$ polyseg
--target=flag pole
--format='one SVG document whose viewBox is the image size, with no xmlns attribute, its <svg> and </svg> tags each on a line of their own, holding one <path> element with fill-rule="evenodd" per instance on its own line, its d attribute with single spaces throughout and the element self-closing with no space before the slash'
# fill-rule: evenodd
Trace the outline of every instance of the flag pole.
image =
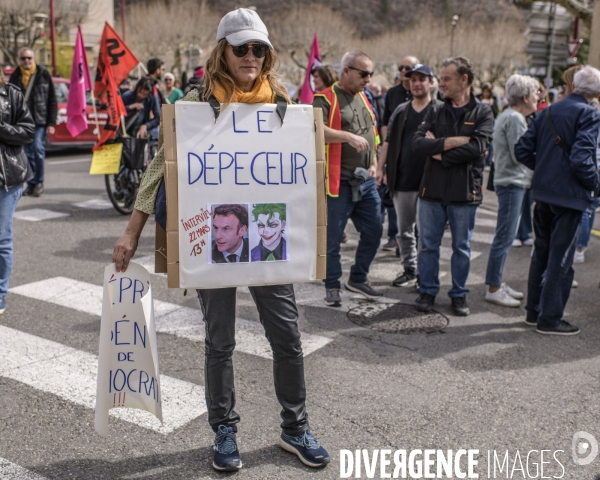
<svg viewBox="0 0 600 480">
<path fill-rule="evenodd" d="M 91 93 L 92 103 L 94 116 L 96 125 L 96 129 L 98 140 L 100 140 L 101 134 L 100 136 L 99 126 L 99 122 L 96 107 L 96 100 L 94 95 L 93 90 L 89 93 Z"/>
<path fill-rule="evenodd" d="M 91 85 L 91 92 L 90 90 L 92 101 L 93 111 L 94 115 L 98 140 L 100 140 L 101 136 L 100 134 L 99 123 L 96 106 L 96 99 L 94 93 L 94 85 Z M 95 59 L 94 66 L 94 78 L 96 77 L 97 73 L 97 66 L 99 57 Z"/>
</svg>

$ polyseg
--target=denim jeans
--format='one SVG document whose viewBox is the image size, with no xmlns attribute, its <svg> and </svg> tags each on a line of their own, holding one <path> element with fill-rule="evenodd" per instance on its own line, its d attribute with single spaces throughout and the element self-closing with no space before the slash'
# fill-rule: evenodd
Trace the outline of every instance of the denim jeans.
<svg viewBox="0 0 600 480">
<path fill-rule="evenodd" d="M 12 228 L 13 216 L 18 202 L 21 197 L 23 190 L 22 185 L 10 187 L 7 191 L 4 187 L 0 187 L 0 299 L 3 299 L 7 294 L 9 286 L 9 279 L 11 274 L 13 262 L 13 232 Z"/>
<path fill-rule="evenodd" d="M 33 170 L 33 178 L 27 183 L 30 185 L 35 185 L 44 181 L 44 172 L 45 150 L 46 128 L 45 126 L 35 126 L 35 136 L 33 142 L 24 146 L 24 150 L 31 166 Z"/>
<path fill-rule="evenodd" d="M 591 207 L 587 211 L 582 214 L 581 226 L 580 233 L 577 244 L 577 248 L 586 249 L 589 241 L 595 218 L 596 210 L 598 206 L 598 198 L 595 198 Z"/>
<path fill-rule="evenodd" d="M 308 418 L 305 407 L 306 395 L 304 377 L 303 355 L 298 324 L 298 313 L 292 284 L 274 286 L 248 287 L 258 310 L 260 320 L 273 353 L 273 373 L 276 396 L 282 407 L 281 416 L 283 420 L 281 427 L 286 434 L 296 436 L 309 429 Z M 205 393 L 208 410 L 208 419 L 213 431 L 217 432 L 219 425 L 232 426 L 236 432 L 240 418 L 235 410 L 235 392 L 232 356 L 235 346 L 236 288 L 196 290 L 205 320 Z"/>
<path fill-rule="evenodd" d="M 524 241 L 530 238 L 531 234 L 533 230 L 532 221 L 532 205 L 531 190 L 527 189 L 524 196 L 523 202 L 523 206 L 520 220 L 518 228 L 516 234 L 515 238 Z"/>
<path fill-rule="evenodd" d="M 486 285 L 493 286 L 500 286 L 501 282 L 504 265 L 510 248 L 515 237 L 523 206 L 523 200 L 527 190 L 513 185 L 507 186 L 496 186 L 495 191 L 498 198 L 498 210 L 497 223 L 495 235 L 491 248 L 487 266 L 486 279 Z"/>
<path fill-rule="evenodd" d="M 387 207 L 386 209 L 388 216 L 388 229 L 387 236 L 389 240 L 395 240 L 398 234 L 398 224 L 396 212 L 394 207 Z"/>
<path fill-rule="evenodd" d="M 530 320 L 537 321 L 537 325 L 548 328 L 554 328 L 561 322 L 571 290 L 574 274 L 572 265 L 581 222 L 582 211 L 552 205 L 537 201 L 535 206 L 533 223 L 535 236 L 534 248 L 530 266 L 528 283 L 527 316 Z"/>
<path fill-rule="evenodd" d="M 339 197 L 328 197 L 327 256 L 327 270 L 325 284 L 326 288 L 340 288 L 340 279 L 342 275 L 341 257 L 340 253 L 343 231 L 350 217 L 360 234 L 360 238 L 355 257 L 355 262 L 350 271 L 350 281 L 357 283 L 366 283 L 370 266 L 379 247 L 383 230 L 380 215 L 381 200 L 377 191 L 375 178 L 371 177 L 361 186 L 362 194 L 362 199 L 356 203 L 352 201 L 351 185 L 344 181 L 340 183 Z"/>
<path fill-rule="evenodd" d="M 453 253 L 451 259 L 452 287 L 448 293 L 450 298 L 463 297 L 470 291 L 465 287 L 470 268 L 470 242 L 475 224 L 477 205 L 444 205 L 419 198 L 418 205 L 419 249 L 418 258 L 418 268 L 420 279 L 419 292 L 435 296 L 439 291 L 440 287 L 439 278 L 439 267 L 440 247 L 444 232 L 446 221 L 448 221 L 452 235 L 452 247 Z"/>
</svg>

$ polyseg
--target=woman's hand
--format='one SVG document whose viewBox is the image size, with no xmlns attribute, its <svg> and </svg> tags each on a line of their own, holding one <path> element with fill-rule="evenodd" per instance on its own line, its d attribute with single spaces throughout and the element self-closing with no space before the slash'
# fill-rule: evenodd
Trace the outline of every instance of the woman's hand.
<svg viewBox="0 0 600 480">
<path fill-rule="evenodd" d="M 115 265 L 117 272 L 125 272 L 127 269 L 130 261 L 137 249 L 139 239 L 144 226 L 148 218 L 148 214 L 136 209 L 134 209 L 127 227 L 124 233 L 117 241 L 114 247 L 113 252 L 112 261 Z"/>
<path fill-rule="evenodd" d="M 127 231 L 117 240 L 113 250 L 112 262 L 116 264 L 116 272 L 124 272 L 126 271 L 130 261 L 137 249 L 139 237 L 137 237 L 133 234 Z"/>
</svg>

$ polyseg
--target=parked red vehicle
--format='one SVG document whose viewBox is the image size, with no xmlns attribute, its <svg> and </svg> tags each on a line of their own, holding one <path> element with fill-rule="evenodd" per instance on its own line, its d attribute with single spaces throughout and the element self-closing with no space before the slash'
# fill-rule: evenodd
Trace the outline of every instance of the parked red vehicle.
<svg viewBox="0 0 600 480">
<path fill-rule="evenodd" d="M 86 111 L 88 123 L 88 129 L 80 134 L 76 137 L 72 137 L 66 126 L 67 116 L 66 116 L 69 87 L 70 80 L 65 78 L 53 77 L 53 82 L 57 99 L 58 109 L 55 133 L 47 136 L 46 145 L 46 149 L 51 150 L 56 150 L 73 147 L 78 148 L 91 148 L 96 142 L 98 137 L 96 124 L 93 110 L 91 94 L 87 93 L 87 104 Z M 105 106 L 96 101 L 99 128 L 101 133 L 108 117 Z M 10 67 L 4 69 L 5 80 L 7 81 L 14 69 Z"/>
</svg>

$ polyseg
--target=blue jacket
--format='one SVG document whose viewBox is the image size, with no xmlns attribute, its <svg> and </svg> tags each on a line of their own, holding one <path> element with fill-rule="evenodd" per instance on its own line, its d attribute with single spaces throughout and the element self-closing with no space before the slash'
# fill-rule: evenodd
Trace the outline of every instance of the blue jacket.
<svg viewBox="0 0 600 480">
<path fill-rule="evenodd" d="M 522 163 L 534 171 L 532 186 L 532 196 L 534 200 L 562 207 L 583 211 L 590 207 L 600 188 L 600 180 L 596 164 L 596 150 L 600 129 L 600 115 L 581 95 L 573 93 L 563 100 L 549 107 L 552 121 L 557 132 L 567 146 L 571 147 L 570 155 L 555 143 L 544 112 L 539 113 L 531 123 L 528 130 L 515 146 L 515 157 Z"/>
<path fill-rule="evenodd" d="M 156 100 L 156 96 L 151 93 L 143 102 L 144 107 L 143 112 L 143 118 L 142 123 L 147 124 L 147 130 L 149 131 L 156 127 L 158 127 L 160 123 L 160 106 Z M 136 113 L 136 110 L 129 110 L 128 106 L 136 102 L 135 88 L 126 92 L 122 95 L 122 99 L 127 111 L 127 116 Z M 153 118 L 150 120 L 150 112 L 153 111 Z"/>
</svg>

